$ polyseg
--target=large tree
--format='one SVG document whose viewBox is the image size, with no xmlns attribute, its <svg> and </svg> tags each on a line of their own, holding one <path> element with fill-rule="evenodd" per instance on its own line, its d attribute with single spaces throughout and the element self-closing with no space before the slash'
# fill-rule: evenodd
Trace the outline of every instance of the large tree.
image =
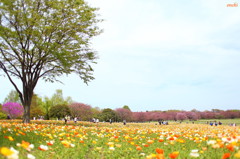
<svg viewBox="0 0 240 159">
<path fill-rule="evenodd" d="M 71 116 L 71 114 L 70 110 L 68 106 L 63 104 L 64 105 L 57 105 L 50 108 L 50 117 L 55 117 L 59 119 L 64 118 L 66 116 Z"/>
<path fill-rule="evenodd" d="M 30 107 L 34 89 L 40 78 L 51 82 L 58 81 L 58 77 L 64 74 L 69 74 L 73 72 L 79 75 L 82 80 L 86 83 L 95 78 L 92 75 L 93 70 L 90 64 L 94 63 L 97 57 L 95 52 L 90 47 L 90 41 L 92 37 L 97 35 L 102 31 L 97 27 L 97 23 L 102 20 L 97 19 L 96 8 L 91 7 L 83 0 L 1 0 L 0 5 L 0 68 L 13 85 L 15 89 L 19 94 L 20 99 L 24 108 L 23 122 L 26 123 L 30 122 Z M 16 80 L 20 80 L 22 84 L 21 86 L 16 84 Z"/>
<path fill-rule="evenodd" d="M 120 120 L 123 121 L 123 120 L 130 121 L 132 118 L 132 113 L 129 109 L 121 108 L 117 108 L 115 111 L 117 114 Z"/>
<path fill-rule="evenodd" d="M 99 114 L 100 119 L 104 121 L 110 121 L 111 118 L 111 121 L 117 121 L 118 119 L 117 115 L 115 111 L 109 108 L 105 108 L 107 109 L 103 109 L 101 114 Z"/>
<path fill-rule="evenodd" d="M 74 117 L 78 117 L 82 120 L 84 121 L 88 121 L 93 117 L 93 113 L 92 108 L 91 106 L 83 103 L 73 103 L 69 105 L 70 111 L 71 111 L 71 115 Z"/>
</svg>

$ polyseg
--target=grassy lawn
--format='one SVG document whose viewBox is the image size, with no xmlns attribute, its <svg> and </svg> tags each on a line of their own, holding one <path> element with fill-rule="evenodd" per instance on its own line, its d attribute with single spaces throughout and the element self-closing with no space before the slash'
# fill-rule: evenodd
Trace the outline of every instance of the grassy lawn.
<svg viewBox="0 0 240 159">
<path fill-rule="evenodd" d="M 196 121 L 195 122 L 195 123 L 199 123 L 203 124 L 211 121 L 213 122 L 214 121 L 219 122 L 219 120 L 222 124 L 223 122 L 223 125 L 229 125 L 234 123 L 238 125 L 239 127 L 240 123 L 240 118 L 236 118 L 238 119 L 203 119 Z"/>
</svg>

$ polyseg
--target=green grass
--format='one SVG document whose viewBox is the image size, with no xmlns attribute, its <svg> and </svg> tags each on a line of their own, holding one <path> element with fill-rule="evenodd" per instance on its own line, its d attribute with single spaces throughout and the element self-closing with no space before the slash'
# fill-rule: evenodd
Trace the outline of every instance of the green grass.
<svg viewBox="0 0 240 159">
<path fill-rule="evenodd" d="M 240 118 L 236 118 L 238 119 L 202 119 L 194 122 L 197 124 L 203 124 L 208 122 L 208 124 L 211 120 L 213 122 L 214 121 L 219 122 L 219 121 L 224 125 L 229 125 L 235 123 L 239 126 L 240 124 Z"/>
</svg>

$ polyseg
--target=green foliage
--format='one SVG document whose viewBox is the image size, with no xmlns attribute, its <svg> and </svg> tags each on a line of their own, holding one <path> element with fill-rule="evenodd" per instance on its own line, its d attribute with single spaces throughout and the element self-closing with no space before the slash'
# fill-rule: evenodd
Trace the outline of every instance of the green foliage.
<svg viewBox="0 0 240 159">
<path fill-rule="evenodd" d="M 1 14 L 0 12 L 1 21 L 5 21 L 0 23 L 1 54 L 0 59 L 6 67 L 2 67 L 2 69 L 6 68 L 16 73 L 10 75 L 19 77 L 21 75 L 16 72 L 16 69 L 22 70 L 22 66 L 27 66 L 26 71 L 33 73 L 40 68 L 43 72 L 36 77 L 42 77 L 48 81 L 56 81 L 56 77 L 65 74 L 69 74 L 73 72 L 77 73 L 86 83 L 93 78 L 91 73 L 93 70 L 89 63 L 93 62 L 97 58 L 94 52 L 89 48 L 90 44 L 90 39 L 98 34 L 102 31 L 95 25 L 101 21 L 96 18 L 97 14 L 95 13 L 97 9 L 87 5 L 84 0 L 53 0 L 49 1 L 45 0 L 38 0 L 34 1 L 30 0 L 25 0 L 23 6 L 20 0 L 12 0 L 14 1 L 3 0 L 0 6 Z M 9 68 L 7 67 L 6 63 L 16 64 L 15 67 Z M 13 50 L 10 53 L 9 50 Z"/>
<path fill-rule="evenodd" d="M 45 119 L 49 120 L 50 118 L 49 112 L 51 107 L 58 105 L 68 105 L 72 103 L 74 101 L 71 98 L 71 97 L 64 98 L 63 95 L 63 93 L 61 89 L 57 89 L 55 93 L 53 94 L 51 98 L 47 97 L 44 97 L 42 101 L 41 102 L 41 106 L 43 109 L 44 114 L 45 112 L 44 116 L 45 114 Z"/>
<path fill-rule="evenodd" d="M 0 112 L 4 112 L 2 110 L 2 104 L 0 104 Z"/>
<path fill-rule="evenodd" d="M 51 117 L 60 119 L 65 117 L 66 116 L 70 116 L 71 114 L 69 107 L 66 105 L 57 105 L 52 107 L 51 106 L 49 114 L 50 116 Z"/>
<path fill-rule="evenodd" d="M 45 114 L 43 110 L 43 108 L 39 107 L 35 107 L 31 109 L 31 113 L 30 116 L 31 118 L 40 116 L 44 116 Z"/>
<path fill-rule="evenodd" d="M 118 119 L 118 117 L 115 111 L 109 108 L 106 108 L 105 110 L 104 108 L 101 114 L 99 114 L 99 118 L 104 121 L 109 121 L 111 119 L 113 121 L 117 121 Z"/>
<path fill-rule="evenodd" d="M 31 108 L 37 107 L 38 105 L 38 98 L 37 94 L 33 94 L 31 102 Z"/>
<path fill-rule="evenodd" d="M 4 113 L 0 111 L 0 119 L 7 119 L 7 115 Z"/>
<path fill-rule="evenodd" d="M 17 91 L 11 90 L 5 99 L 4 98 L 4 103 L 10 102 L 21 103 L 21 101 L 19 97 L 19 95 Z"/>
<path fill-rule="evenodd" d="M 49 112 L 51 107 L 52 107 L 52 103 L 51 99 L 50 99 L 47 97 L 45 97 L 43 101 L 42 105 L 45 115 L 45 119 L 49 120 L 50 118 Z"/>
<path fill-rule="evenodd" d="M 67 105 L 71 104 L 72 100 L 71 97 L 66 97 L 68 98 L 64 99 L 62 90 L 61 89 L 57 89 L 56 91 L 51 98 L 51 101 L 53 106 L 58 105 L 64 104 Z"/>
<path fill-rule="evenodd" d="M 91 109 L 92 115 L 94 118 L 99 118 L 99 117 L 101 113 L 101 109 L 99 107 L 95 107 Z"/>
<path fill-rule="evenodd" d="M 132 110 L 128 107 L 130 106 L 124 105 L 123 107 L 124 109 L 128 109 L 130 111 Z"/>
<path fill-rule="evenodd" d="M 57 81 L 59 76 L 75 73 L 86 83 L 87 83 L 94 79 L 92 65 L 96 63 L 97 55 L 91 48 L 91 44 L 90 40 L 101 32 L 97 25 L 101 20 L 97 19 L 97 8 L 90 7 L 84 0 L 5 0 L 1 0 L 0 5 L 0 69 L 8 78 L 18 93 L 24 107 L 24 122 L 30 122 L 29 117 L 30 106 L 33 93 L 39 79 L 52 82 Z M 24 85 L 20 86 L 15 83 L 18 79 Z"/>
</svg>

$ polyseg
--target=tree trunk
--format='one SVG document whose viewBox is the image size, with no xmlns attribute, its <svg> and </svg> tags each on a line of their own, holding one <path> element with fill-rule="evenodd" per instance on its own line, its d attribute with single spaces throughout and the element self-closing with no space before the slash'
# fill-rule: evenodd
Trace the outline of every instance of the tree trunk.
<svg viewBox="0 0 240 159">
<path fill-rule="evenodd" d="M 30 123 L 30 109 L 33 93 L 33 88 L 32 90 L 30 86 L 30 90 L 28 87 L 24 89 L 23 93 L 24 99 L 23 104 L 24 110 L 23 119 L 23 123 Z"/>
<path fill-rule="evenodd" d="M 30 123 L 30 105 L 24 105 L 24 112 L 23 119 L 23 123 Z"/>
</svg>

